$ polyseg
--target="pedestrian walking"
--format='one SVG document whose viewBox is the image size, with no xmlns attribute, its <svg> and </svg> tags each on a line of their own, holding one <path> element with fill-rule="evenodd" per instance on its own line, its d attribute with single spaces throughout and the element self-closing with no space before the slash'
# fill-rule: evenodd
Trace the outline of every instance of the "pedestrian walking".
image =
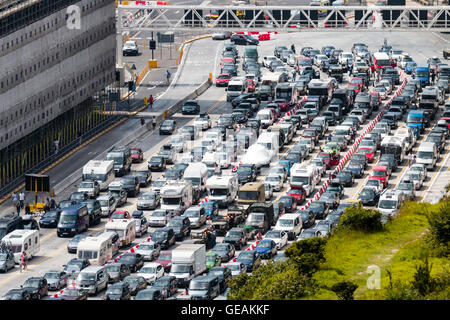
<svg viewBox="0 0 450 320">
<path fill-rule="evenodd" d="M 150 95 L 148 99 L 148 103 L 150 106 L 150 108 L 152 108 L 154 100 L 152 95 Z"/>
<path fill-rule="evenodd" d="M 18 200 L 18 195 L 14 192 L 13 192 L 11 197 L 12 199 L 12 203 L 15 208 L 16 206 L 16 204 Z"/>
<path fill-rule="evenodd" d="M 170 82 L 170 80 L 171 72 L 170 74 L 169 70 L 166 70 L 166 79 L 168 86 Z"/>
<path fill-rule="evenodd" d="M 141 117 L 140 121 L 142 126 L 145 124 L 145 120 L 144 117 Z"/>
<path fill-rule="evenodd" d="M 44 206 L 44 212 L 48 212 L 50 209 L 50 202 L 49 198 L 47 198 L 45 203 Z"/>
<path fill-rule="evenodd" d="M 348 67 L 349 73 L 350 76 L 352 74 L 353 66 L 351 63 Z"/>
<path fill-rule="evenodd" d="M 20 206 L 22 210 L 24 208 L 25 198 L 25 193 L 22 191 L 19 195 Z"/>
<path fill-rule="evenodd" d="M 25 251 L 22 251 L 20 258 L 20 264 L 21 268 L 20 272 L 23 272 L 27 270 L 27 264 L 26 259 L 27 261 L 27 255 Z"/>
<path fill-rule="evenodd" d="M 56 209 L 56 202 L 54 198 L 52 197 L 50 200 L 50 207 L 52 210 Z"/>
<path fill-rule="evenodd" d="M 21 211 L 20 203 L 18 202 L 16 202 L 16 209 L 17 215 L 20 215 L 20 209 Z"/>
<path fill-rule="evenodd" d="M 295 55 L 296 52 L 294 44 L 292 44 L 291 47 L 291 49 Z"/>
<path fill-rule="evenodd" d="M 152 118 L 152 122 L 153 128 L 154 130 L 156 126 L 156 119 L 154 115 Z"/>
<path fill-rule="evenodd" d="M 295 83 L 296 77 L 296 75 L 297 73 L 295 69 L 292 71 L 292 78 Z"/>
</svg>

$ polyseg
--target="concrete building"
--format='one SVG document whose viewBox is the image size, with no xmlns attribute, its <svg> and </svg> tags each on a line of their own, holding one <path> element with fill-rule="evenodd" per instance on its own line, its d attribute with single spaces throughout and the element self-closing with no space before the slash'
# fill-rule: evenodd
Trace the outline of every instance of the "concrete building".
<svg viewBox="0 0 450 320">
<path fill-rule="evenodd" d="M 0 188 L 13 178 L 55 150 L 56 139 L 59 148 L 93 125 L 91 105 L 91 97 L 115 81 L 115 55 L 116 51 L 115 24 L 115 6 L 112 0 L 0 0 Z M 73 121 L 79 121 L 70 134 L 65 133 Z M 19 157 L 17 165 L 12 157 Z"/>
</svg>

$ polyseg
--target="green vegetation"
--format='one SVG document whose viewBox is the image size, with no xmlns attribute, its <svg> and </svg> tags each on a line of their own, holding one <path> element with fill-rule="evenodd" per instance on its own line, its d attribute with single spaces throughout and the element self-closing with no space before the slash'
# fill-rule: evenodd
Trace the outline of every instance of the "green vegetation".
<svg viewBox="0 0 450 320">
<path fill-rule="evenodd" d="M 360 207 L 351 208 L 343 214 L 340 225 L 328 239 L 314 238 L 296 242 L 284 252 L 290 258 L 285 262 L 270 263 L 253 272 L 253 276 L 243 275 L 231 281 L 231 296 L 235 299 L 390 299 L 450 299 L 450 281 L 448 253 L 449 241 L 450 199 L 445 199 L 435 205 L 407 201 L 400 210 L 396 218 L 380 227 L 379 220 L 381 216 L 374 210 L 367 210 Z M 379 280 L 379 289 L 369 289 L 367 284 L 375 278 Z"/>
</svg>

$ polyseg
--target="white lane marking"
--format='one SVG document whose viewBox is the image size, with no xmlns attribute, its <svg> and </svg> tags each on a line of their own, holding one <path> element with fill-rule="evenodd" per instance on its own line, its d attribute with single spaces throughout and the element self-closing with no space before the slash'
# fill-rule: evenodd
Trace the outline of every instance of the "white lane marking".
<svg viewBox="0 0 450 320">
<path fill-rule="evenodd" d="M 430 184 L 424 193 L 421 201 L 424 201 L 425 197 L 430 191 L 433 186 L 437 180 L 437 179 L 440 175 L 442 170 L 447 162 L 449 157 L 450 157 L 450 152 L 448 151 L 447 150 L 447 154 L 439 169 L 437 174 L 433 177 L 433 179 L 430 183 Z"/>
</svg>

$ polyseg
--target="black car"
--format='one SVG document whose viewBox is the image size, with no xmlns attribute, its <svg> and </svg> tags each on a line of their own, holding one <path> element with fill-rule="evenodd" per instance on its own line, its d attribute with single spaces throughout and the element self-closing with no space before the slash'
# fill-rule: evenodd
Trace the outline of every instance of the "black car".
<svg viewBox="0 0 450 320">
<path fill-rule="evenodd" d="M 25 289 L 30 293 L 32 300 L 41 300 L 42 297 L 48 295 L 48 287 L 47 280 L 43 277 L 32 277 L 28 279 L 27 279 L 21 287 L 21 288 Z"/>
<path fill-rule="evenodd" d="M 164 171 L 166 168 L 166 161 L 164 157 L 160 156 L 153 156 L 148 162 L 148 169 L 151 171 Z"/>
<path fill-rule="evenodd" d="M 239 262 L 243 263 L 247 268 L 247 272 L 251 272 L 259 267 L 261 263 L 261 257 L 260 255 L 257 251 L 253 250 L 245 250 L 247 251 L 242 251 L 238 256 L 236 260 Z"/>
<path fill-rule="evenodd" d="M 282 196 L 281 198 L 280 196 L 279 202 L 283 202 L 286 209 L 287 210 L 285 211 L 290 213 L 296 210 L 297 206 L 297 204 L 295 198 L 291 196 Z"/>
<path fill-rule="evenodd" d="M 200 106 L 198 102 L 194 100 L 187 100 L 182 107 L 182 113 L 183 115 L 192 114 L 199 114 L 200 112 Z"/>
<path fill-rule="evenodd" d="M 26 215 L 22 216 L 22 223 L 23 229 L 28 230 L 39 230 L 39 225 L 35 218 L 34 219 L 32 215 Z"/>
<path fill-rule="evenodd" d="M 66 265 L 63 265 L 64 269 L 62 270 L 71 276 L 71 278 L 76 278 L 76 275 L 82 270 L 90 266 L 91 265 L 88 259 L 78 259 L 74 258 L 69 261 Z"/>
<path fill-rule="evenodd" d="M 175 244 L 176 240 L 175 234 L 173 228 L 169 227 L 163 227 L 165 228 L 158 229 L 154 231 L 151 237 L 153 242 L 159 244 L 163 250 L 167 249 L 174 244 Z"/>
<path fill-rule="evenodd" d="M 229 243 L 220 243 L 216 245 L 212 248 L 212 252 L 215 253 L 221 257 L 221 262 L 226 262 L 230 260 L 234 257 L 235 253 L 235 249 L 233 245 Z"/>
<path fill-rule="evenodd" d="M 353 185 L 354 181 L 354 176 L 353 171 L 347 170 L 341 170 L 336 177 L 337 180 L 345 187 L 350 187 Z"/>
<path fill-rule="evenodd" d="M 243 93 L 238 96 L 231 101 L 232 107 L 234 108 L 238 107 L 238 106 L 249 98 L 257 98 L 257 95 L 254 93 Z"/>
<path fill-rule="evenodd" d="M 171 227 L 173 230 L 177 241 L 182 241 L 186 236 L 190 235 L 191 230 L 189 217 L 183 216 L 178 216 L 169 220 L 168 224 L 167 222 L 167 227 Z"/>
<path fill-rule="evenodd" d="M 142 276 L 136 275 L 129 275 L 123 279 L 123 282 L 128 283 L 130 287 L 130 293 L 132 296 L 136 295 L 139 291 L 147 288 L 147 283 L 146 279 Z"/>
<path fill-rule="evenodd" d="M 217 123 L 219 125 L 226 128 L 227 129 L 235 129 L 236 126 L 234 117 L 233 117 L 230 115 L 221 115 L 218 120 Z"/>
<path fill-rule="evenodd" d="M 24 288 L 20 289 L 14 289 L 10 290 L 4 295 L 2 299 L 5 300 L 31 300 L 32 298 L 31 294 L 28 289 Z"/>
<path fill-rule="evenodd" d="M 230 269 L 226 267 L 217 266 L 212 268 L 211 268 L 207 275 L 212 275 L 217 276 L 219 280 L 220 292 L 221 293 L 225 291 L 228 286 L 227 281 L 232 278 L 232 273 Z"/>
<path fill-rule="evenodd" d="M 391 169 L 391 172 L 394 172 L 397 168 L 398 161 L 396 159 L 394 154 L 389 154 L 385 153 L 381 155 L 378 162 L 384 162 L 388 163 Z"/>
<path fill-rule="evenodd" d="M 105 299 L 108 300 L 130 300 L 131 298 L 131 290 L 129 284 L 124 282 L 120 282 L 113 284 L 108 286 L 108 287 L 105 294 Z"/>
<path fill-rule="evenodd" d="M 299 210 L 295 213 L 300 214 L 302 222 L 302 228 L 304 229 L 312 227 L 315 223 L 315 214 L 309 210 Z"/>
<path fill-rule="evenodd" d="M 220 73 L 223 74 L 229 74 L 231 78 L 232 77 L 236 77 L 237 75 L 238 70 L 236 66 L 232 65 L 226 65 L 221 69 Z"/>
<path fill-rule="evenodd" d="M 246 122 L 248 118 L 248 115 L 245 113 L 241 111 L 233 111 L 232 116 L 234 120 L 235 121 L 241 124 Z"/>
<path fill-rule="evenodd" d="M 231 228 L 227 233 L 222 242 L 223 243 L 227 243 L 231 244 L 237 249 L 242 249 L 246 244 L 247 243 L 246 234 L 243 228 Z"/>
<path fill-rule="evenodd" d="M 147 170 L 143 169 L 145 170 L 138 170 L 133 173 L 133 175 L 138 177 L 139 181 L 141 187 L 147 187 L 148 183 L 152 182 L 151 181 L 151 173 Z"/>
<path fill-rule="evenodd" d="M 75 192 L 71 194 L 68 200 L 71 201 L 76 201 L 74 202 L 79 203 L 81 202 L 89 199 L 88 193 L 86 192 Z"/>
<path fill-rule="evenodd" d="M 332 211 L 335 213 L 341 214 L 345 212 L 346 209 L 352 206 L 354 206 L 354 204 L 350 203 L 340 203 L 338 207 Z"/>
<path fill-rule="evenodd" d="M 248 35 L 242 34 L 233 34 L 230 39 L 232 43 L 236 44 L 237 45 L 258 45 L 260 41 Z"/>
<path fill-rule="evenodd" d="M 314 213 L 316 219 L 323 219 L 328 215 L 329 211 L 329 206 L 323 201 L 317 200 L 319 201 L 313 201 L 307 209 L 313 213 Z"/>
<path fill-rule="evenodd" d="M 163 298 L 167 298 L 173 295 L 177 292 L 177 278 L 174 276 L 164 276 L 156 280 L 152 287 L 152 289 L 158 289 L 162 291 L 160 292 L 163 292 L 162 288 L 165 288 L 166 296 Z"/>
<path fill-rule="evenodd" d="M 134 299 L 135 300 L 163 300 L 163 297 L 160 289 L 154 288 L 149 288 L 151 289 L 146 289 L 139 291 Z"/>
<path fill-rule="evenodd" d="M 359 199 L 363 205 L 377 206 L 378 202 L 381 194 L 374 189 L 376 188 L 366 187 L 361 192 L 358 197 L 358 201 Z"/>
<path fill-rule="evenodd" d="M 340 201 L 339 198 L 339 194 L 334 192 L 327 191 L 321 195 L 320 200 L 324 202 L 328 205 L 329 208 L 333 209 L 338 207 Z"/>
<path fill-rule="evenodd" d="M 49 228 L 56 227 L 59 221 L 61 210 L 53 210 L 46 212 L 43 217 L 39 220 L 39 225 L 40 227 Z"/>
<path fill-rule="evenodd" d="M 130 269 L 131 272 L 136 272 L 142 267 L 144 263 L 144 259 L 143 256 L 137 253 L 133 253 L 129 252 L 122 255 L 122 256 L 118 261 L 119 263 L 123 263 L 128 265 Z"/>
<path fill-rule="evenodd" d="M 237 171 L 238 179 L 239 184 L 244 184 L 244 183 L 256 181 L 257 175 L 257 170 L 255 165 L 253 164 L 243 164 L 238 167 Z"/>
<path fill-rule="evenodd" d="M 363 166 L 363 170 L 365 170 L 367 166 L 367 163 L 368 161 L 366 156 L 365 153 L 356 153 L 352 156 L 351 161 L 361 164 Z"/>
<path fill-rule="evenodd" d="M 140 192 L 140 182 L 138 177 L 136 176 L 123 176 L 120 181 L 123 189 L 127 192 L 127 196 L 129 196 L 136 197 Z"/>
<path fill-rule="evenodd" d="M 171 120 L 167 119 L 161 123 L 159 130 L 159 134 L 162 135 L 169 135 L 171 134 L 178 128 L 175 120 Z"/>
<path fill-rule="evenodd" d="M 93 226 L 99 224 L 101 221 L 102 213 L 101 206 L 99 201 L 94 199 L 88 199 L 90 200 L 83 201 L 82 204 L 86 205 L 87 209 L 88 209 L 89 219 L 89 226 Z"/>
</svg>

